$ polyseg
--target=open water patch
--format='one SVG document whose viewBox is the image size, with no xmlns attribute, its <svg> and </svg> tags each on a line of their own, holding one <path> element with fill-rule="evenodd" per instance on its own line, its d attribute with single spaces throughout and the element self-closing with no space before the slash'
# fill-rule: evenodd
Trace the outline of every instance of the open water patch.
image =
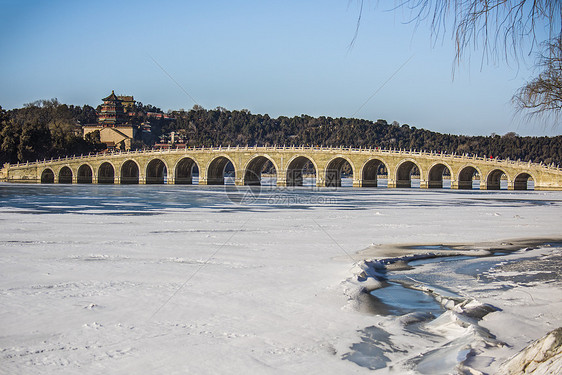
<svg viewBox="0 0 562 375">
<path fill-rule="evenodd" d="M 422 312 L 434 315 L 438 315 L 446 310 L 436 300 L 432 295 L 419 290 L 409 288 L 397 282 L 390 281 L 384 283 L 383 287 L 374 290 L 370 292 L 374 303 L 371 306 L 375 308 L 376 313 L 380 315 L 390 315 L 399 316 L 415 312 Z"/>
<path fill-rule="evenodd" d="M 445 256 L 430 258 L 413 260 L 409 262 L 408 261 L 408 265 L 413 267 L 425 264 L 435 263 L 450 262 L 466 260 L 473 259 L 476 257 L 474 256 L 470 256 L 463 255 L 459 256 Z"/>
</svg>

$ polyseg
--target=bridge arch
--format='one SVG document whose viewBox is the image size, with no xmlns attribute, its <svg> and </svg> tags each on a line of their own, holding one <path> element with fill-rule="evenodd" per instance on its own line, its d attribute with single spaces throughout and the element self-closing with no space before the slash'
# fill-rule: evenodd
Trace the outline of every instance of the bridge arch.
<svg viewBox="0 0 562 375">
<path fill-rule="evenodd" d="M 101 184 L 113 184 L 115 179 L 115 168 L 113 164 L 109 162 L 104 162 L 99 166 L 98 171 L 98 183 Z"/>
<path fill-rule="evenodd" d="M 501 169 L 497 168 L 498 169 L 494 169 L 489 172 L 486 178 L 486 189 L 489 190 L 500 190 L 501 188 L 501 179 L 502 175 L 505 175 L 508 181 L 510 181 L 507 173 Z"/>
<path fill-rule="evenodd" d="M 54 178 L 55 176 L 53 170 L 50 168 L 46 168 L 42 171 L 41 176 L 41 183 L 43 184 L 54 183 Z"/>
<path fill-rule="evenodd" d="M 168 167 L 166 162 L 158 158 L 154 158 L 147 163 L 146 170 L 146 177 L 145 184 L 163 184 L 167 181 Z"/>
<path fill-rule="evenodd" d="M 412 173 L 418 171 L 420 176 L 420 180 L 423 180 L 422 171 L 421 167 L 418 165 L 414 159 L 405 159 L 398 164 L 396 168 L 396 188 L 408 188 L 412 187 L 411 182 L 411 177 Z"/>
<path fill-rule="evenodd" d="M 260 155 L 255 155 L 248 161 L 244 167 L 244 176 L 243 185 L 261 185 L 261 178 L 262 172 L 264 168 L 269 162 L 275 169 L 275 174 L 277 179 L 279 169 L 277 165 L 273 159 L 269 155 L 265 154 L 258 154 Z"/>
<path fill-rule="evenodd" d="M 229 165 L 230 164 L 234 170 L 234 176 L 236 179 L 236 170 L 235 163 L 226 155 L 219 155 L 210 161 L 207 168 L 207 185 L 221 185 L 225 184 L 225 176 L 226 170 Z"/>
<path fill-rule="evenodd" d="M 480 180 L 482 178 L 482 174 L 480 170 L 476 166 L 472 165 L 464 165 L 459 171 L 457 178 L 458 189 L 473 189 L 473 180 L 475 176 L 479 176 Z"/>
<path fill-rule="evenodd" d="M 535 183 L 536 185 L 536 179 L 530 174 L 526 172 L 523 172 L 518 174 L 515 178 L 513 182 L 513 189 L 516 190 L 529 190 L 529 182 L 531 181 Z"/>
<path fill-rule="evenodd" d="M 387 175 L 389 170 L 387 165 L 382 159 L 378 158 L 371 158 L 363 164 L 361 173 L 362 183 L 362 187 L 377 187 L 378 183 L 377 179 L 380 172 L 386 171 Z"/>
<path fill-rule="evenodd" d="M 199 165 L 195 159 L 190 157 L 184 157 L 177 162 L 175 166 L 174 181 L 175 184 L 193 184 L 193 174 L 196 169 L 199 175 Z"/>
<path fill-rule="evenodd" d="M 428 179 L 428 188 L 443 188 L 443 175 L 453 176 L 452 168 L 448 164 L 444 162 L 436 162 L 430 166 L 427 177 Z"/>
<path fill-rule="evenodd" d="M 311 166 L 314 170 L 314 175 L 317 176 L 318 169 L 316 164 L 313 159 L 306 156 L 297 155 L 290 159 L 287 165 L 286 176 L 286 186 L 303 186 L 303 176 L 306 168 Z"/>
<path fill-rule="evenodd" d="M 58 183 L 65 184 L 70 184 L 72 183 L 73 175 L 72 170 L 67 166 L 63 166 L 60 170 L 59 172 Z"/>
<path fill-rule="evenodd" d="M 93 181 L 93 169 L 90 165 L 86 163 L 87 164 L 83 164 L 78 168 L 77 175 L 77 183 L 92 183 Z"/>
<path fill-rule="evenodd" d="M 120 174 L 120 184 L 139 184 L 139 179 L 140 173 L 139 175 L 140 167 L 134 159 L 130 159 L 126 161 L 121 165 Z"/>
<path fill-rule="evenodd" d="M 324 185 L 327 187 L 340 187 L 341 185 L 342 172 L 346 165 L 348 165 L 351 171 L 352 177 L 355 177 L 355 168 L 353 162 L 349 158 L 342 156 L 337 156 L 330 160 L 327 165 L 325 171 L 325 181 Z"/>
</svg>

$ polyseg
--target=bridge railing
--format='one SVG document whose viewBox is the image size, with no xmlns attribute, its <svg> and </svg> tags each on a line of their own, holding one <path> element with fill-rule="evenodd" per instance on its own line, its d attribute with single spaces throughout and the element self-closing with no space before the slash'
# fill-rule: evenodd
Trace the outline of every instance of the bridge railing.
<svg viewBox="0 0 562 375">
<path fill-rule="evenodd" d="M 40 160 L 25 163 L 9 164 L 10 168 L 28 167 L 63 161 L 72 161 L 95 158 L 103 158 L 121 156 L 147 154 L 162 154 L 210 151 L 220 152 L 223 151 L 259 151 L 263 152 L 272 151 L 272 152 L 279 151 L 336 152 L 364 153 L 370 154 L 374 153 L 381 154 L 411 156 L 423 156 L 445 158 L 456 160 L 469 160 L 499 164 L 509 166 L 532 167 L 537 167 L 550 170 L 562 171 L 562 169 L 558 166 L 512 160 L 463 154 L 450 154 L 438 151 L 394 149 L 383 149 L 379 147 L 365 147 L 339 146 L 335 147 L 331 146 L 292 146 L 272 146 L 242 146 L 238 145 L 234 146 L 222 146 L 196 146 L 180 148 L 132 150 L 128 151 L 117 151 L 103 152 L 92 154 L 76 156 L 70 156 Z"/>
</svg>

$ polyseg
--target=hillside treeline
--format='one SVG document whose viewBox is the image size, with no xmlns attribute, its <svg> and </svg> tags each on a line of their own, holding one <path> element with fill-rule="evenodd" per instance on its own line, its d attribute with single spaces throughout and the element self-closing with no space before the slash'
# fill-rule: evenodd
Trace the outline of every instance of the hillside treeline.
<svg viewBox="0 0 562 375">
<path fill-rule="evenodd" d="M 547 164 L 562 165 L 562 136 L 552 137 L 521 137 L 515 134 L 484 136 L 461 136 L 438 133 L 406 125 L 389 124 L 384 120 L 371 121 L 358 119 L 302 116 L 272 118 L 267 115 L 251 114 L 248 110 L 230 111 L 220 107 L 210 110 L 197 106 L 190 110 L 168 111 L 176 119 L 160 120 L 146 117 L 146 111 L 161 112 L 157 107 L 137 103 L 135 115 L 130 118 L 132 123 L 150 122 L 152 135 L 147 138 L 146 133 L 133 143 L 136 148 L 151 147 L 159 135 L 174 131 L 183 137 L 189 146 L 235 145 L 308 145 L 370 147 L 435 151 L 451 153 L 499 157 L 505 159 L 539 162 Z M 52 99 L 27 104 L 23 108 L 5 111 L 0 108 L 0 162 L 22 162 L 54 157 L 85 154 L 101 151 L 106 146 L 99 142 L 99 134 L 92 133 L 84 140 L 81 135 L 80 124 L 91 124 L 97 121 L 96 109 L 90 106 L 69 106 Z"/>
<path fill-rule="evenodd" d="M 462 136 L 434 132 L 405 125 L 389 124 L 384 120 L 371 121 L 358 119 L 302 116 L 272 118 L 267 115 L 255 115 L 246 110 L 230 111 L 223 108 L 208 110 L 195 106 L 191 111 L 173 111 L 176 120 L 165 125 L 164 133 L 173 130 L 185 135 L 189 145 L 306 145 L 375 147 L 414 150 L 439 151 L 451 153 L 499 157 L 505 159 L 540 162 L 548 164 L 562 165 L 562 136 L 552 137 L 521 137 L 513 133 L 489 136 Z"/>
<path fill-rule="evenodd" d="M 76 106 L 67 106 L 54 100 L 43 100 L 27 104 L 22 108 L 6 112 L 0 107 L 0 164 L 8 162 L 12 163 L 67 156 L 93 153 L 103 150 L 106 146 L 99 142 L 99 134 L 93 134 L 85 139 L 82 136 L 81 123 L 95 123 L 97 116 L 94 108 L 86 105 L 82 107 Z"/>
</svg>

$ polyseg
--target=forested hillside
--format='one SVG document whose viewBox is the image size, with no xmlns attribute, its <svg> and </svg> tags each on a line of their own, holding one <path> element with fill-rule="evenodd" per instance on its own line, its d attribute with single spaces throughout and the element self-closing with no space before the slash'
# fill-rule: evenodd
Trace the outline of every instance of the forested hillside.
<svg viewBox="0 0 562 375">
<path fill-rule="evenodd" d="M 174 130 L 185 134 L 189 145 L 308 145 L 373 147 L 420 150 L 430 150 L 461 154 L 465 153 L 498 157 L 518 160 L 562 164 L 562 136 L 552 137 L 521 137 L 512 132 L 502 136 L 462 136 L 438 133 L 406 125 L 389 124 L 384 120 L 371 121 L 358 119 L 302 116 L 272 118 L 267 115 L 255 115 L 246 110 L 236 111 L 229 111 L 223 108 L 207 110 L 197 106 L 189 111 L 172 111 L 177 120 L 166 125 L 164 132 Z"/>
<path fill-rule="evenodd" d="M 230 111 L 220 107 L 209 111 L 197 105 L 192 110 L 168 111 L 175 119 L 160 120 L 146 117 L 146 111 L 161 111 L 154 106 L 138 104 L 135 109 L 136 113 L 130 119 L 133 124 L 150 121 L 152 137 L 141 136 L 134 144 L 136 148 L 151 147 L 159 135 L 174 131 L 186 139 L 189 146 L 232 145 L 310 145 L 372 147 L 436 151 L 461 154 L 472 154 L 551 164 L 562 165 L 562 136 L 552 137 L 521 137 L 512 132 L 502 136 L 469 136 L 442 134 L 406 125 L 389 124 L 384 120 L 371 121 L 358 119 L 302 116 L 272 118 L 267 115 L 253 115 L 248 110 Z M 39 159 L 101 151 L 104 147 L 94 133 L 86 139 L 81 138 L 80 124 L 96 123 L 96 110 L 90 106 L 68 106 L 53 99 L 31 103 L 20 109 L 5 111 L 0 108 L 0 162 L 23 162 Z"/>
<path fill-rule="evenodd" d="M 25 105 L 24 108 L 12 110 L 7 112 L 0 107 L 0 163 L 9 163 L 32 161 L 40 159 L 60 157 L 68 155 L 77 155 L 104 150 L 105 145 L 99 142 L 99 132 L 97 138 L 93 135 L 83 140 L 80 124 L 95 122 L 97 118 L 95 109 L 86 105 L 82 107 L 76 106 L 68 106 L 60 103 L 55 99 L 39 101 Z"/>
</svg>

